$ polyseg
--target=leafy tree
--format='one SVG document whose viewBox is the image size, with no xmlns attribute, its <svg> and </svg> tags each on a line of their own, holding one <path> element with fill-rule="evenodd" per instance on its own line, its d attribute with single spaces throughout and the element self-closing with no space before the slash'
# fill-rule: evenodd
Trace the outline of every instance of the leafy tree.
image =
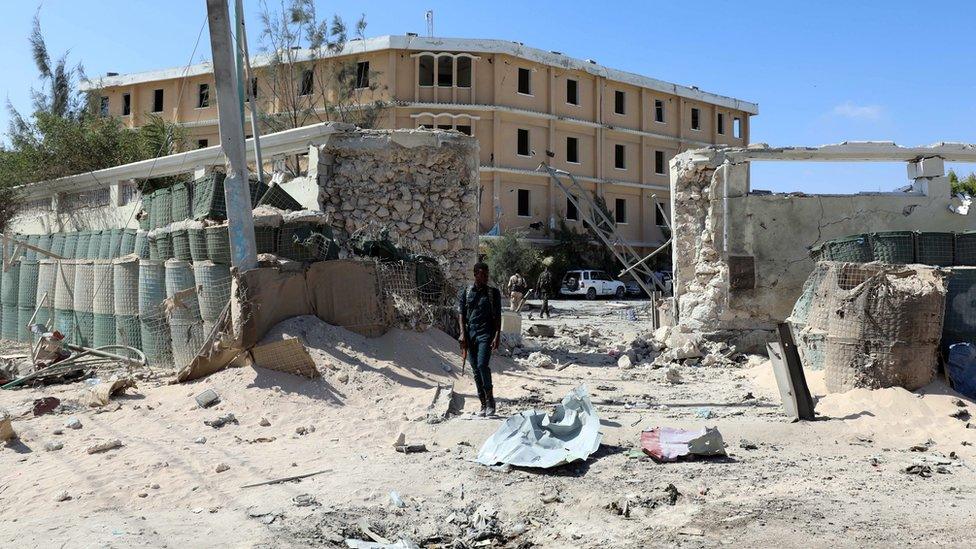
<svg viewBox="0 0 976 549">
<path fill-rule="evenodd" d="M 329 20 L 319 20 L 313 0 L 289 0 L 288 5 L 282 0 L 278 11 L 271 10 L 263 0 L 261 18 L 263 28 L 260 41 L 262 48 L 270 54 L 270 64 L 255 75 L 262 84 L 258 93 L 268 95 L 267 105 L 274 105 L 274 111 L 262 113 L 262 123 L 269 131 L 276 132 L 325 121 L 351 122 L 361 127 L 373 127 L 386 105 L 383 101 L 368 99 L 378 87 L 376 70 L 361 75 L 356 60 L 332 59 L 325 63 L 321 60 L 340 54 L 348 42 L 348 29 L 346 23 L 336 14 Z M 363 15 L 354 26 L 355 37 L 361 40 L 365 38 L 366 21 Z M 369 84 L 362 87 L 356 85 L 367 79 Z"/>
<path fill-rule="evenodd" d="M 972 197 L 976 197 L 976 173 L 970 173 L 965 179 L 960 179 L 954 170 L 950 170 L 948 175 L 953 195 L 954 194 L 967 194 Z"/>
<path fill-rule="evenodd" d="M 534 283 L 536 275 L 541 271 L 540 256 L 540 251 L 525 239 L 524 233 L 516 231 L 511 231 L 496 239 L 488 242 L 485 258 L 492 280 L 500 287 L 504 287 L 511 275 L 518 271 L 530 286 Z"/>
</svg>

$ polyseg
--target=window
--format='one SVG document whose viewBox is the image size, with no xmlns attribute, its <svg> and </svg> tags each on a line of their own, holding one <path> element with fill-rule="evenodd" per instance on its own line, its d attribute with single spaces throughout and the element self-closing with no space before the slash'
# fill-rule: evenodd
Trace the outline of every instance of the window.
<svg viewBox="0 0 976 549">
<path fill-rule="evenodd" d="M 627 222 L 626 200 L 622 198 L 616 198 L 615 201 L 615 211 L 614 209 L 615 222 L 619 224 L 626 224 Z"/>
<path fill-rule="evenodd" d="M 197 108 L 204 108 L 209 107 L 209 100 L 210 96 L 209 91 L 209 84 L 204 83 L 199 85 L 198 90 L 198 97 Z"/>
<path fill-rule="evenodd" d="M 453 86 L 453 58 L 448 56 L 440 56 L 437 61 L 438 69 L 438 73 L 437 78 L 438 86 L 447 87 Z"/>
<path fill-rule="evenodd" d="M 569 104 L 575 105 L 579 105 L 578 85 L 578 81 L 573 79 L 569 79 L 566 81 L 567 87 L 566 92 L 567 96 L 566 101 Z"/>
<path fill-rule="evenodd" d="M 127 116 L 131 114 L 131 95 L 128 93 L 124 93 L 122 96 L 122 115 Z"/>
<path fill-rule="evenodd" d="M 666 206 L 663 204 L 659 204 L 655 208 L 655 224 L 660 227 L 667 227 L 667 221 L 665 217 L 665 210 Z"/>
<path fill-rule="evenodd" d="M 205 148 L 209 146 L 209 142 L 208 139 L 198 139 L 197 144 L 198 148 Z"/>
<path fill-rule="evenodd" d="M 566 204 L 566 220 L 579 221 L 579 214 L 578 210 L 572 200 L 567 197 Z M 573 199 L 577 199 L 576 195 L 573 195 Z"/>
<path fill-rule="evenodd" d="M 523 156 L 531 156 L 530 149 L 529 130 L 525 129 L 517 129 L 517 154 Z"/>
<path fill-rule="evenodd" d="M 741 122 L 740 118 L 736 117 L 733 120 L 733 136 L 738 139 L 742 137 L 741 128 Z"/>
<path fill-rule="evenodd" d="M 691 129 L 696 130 L 701 130 L 700 121 L 700 109 L 696 108 L 691 108 Z"/>
<path fill-rule="evenodd" d="M 368 61 L 363 62 L 357 62 L 356 88 L 369 88 L 369 74 L 370 70 Z"/>
<path fill-rule="evenodd" d="M 527 95 L 531 95 L 531 73 L 529 69 L 523 68 L 518 68 L 518 93 Z"/>
<path fill-rule="evenodd" d="M 154 89 L 153 104 L 153 108 L 152 112 L 157 113 L 162 112 L 164 108 L 164 89 Z"/>
<path fill-rule="evenodd" d="M 655 100 L 654 104 L 655 106 L 655 122 L 661 123 L 665 123 L 665 108 L 663 100 Z"/>
<path fill-rule="evenodd" d="M 314 74 L 312 70 L 304 70 L 302 74 L 300 91 L 299 96 L 307 96 L 312 94 L 314 85 Z"/>
<path fill-rule="evenodd" d="M 625 146 L 621 144 L 616 144 L 614 147 L 615 156 L 614 163 L 616 169 L 626 169 L 625 154 Z"/>
<path fill-rule="evenodd" d="M 472 70 L 472 58 L 463 56 L 456 59 L 457 69 L 457 87 L 466 88 L 471 88 Z"/>
<path fill-rule="evenodd" d="M 719 135 L 725 135 L 725 117 L 723 113 L 718 113 L 716 120 L 716 130 Z"/>
<path fill-rule="evenodd" d="M 100 99 L 100 106 L 99 111 L 101 116 L 108 116 L 109 112 L 109 97 L 103 95 Z"/>
<path fill-rule="evenodd" d="M 625 114 L 626 92 L 617 90 L 615 93 L 615 97 L 614 112 L 621 115 Z"/>
<path fill-rule="evenodd" d="M 424 55 L 419 58 L 419 72 L 418 79 L 420 86 L 433 86 L 434 78 L 435 57 L 431 55 Z"/>
<path fill-rule="evenodd" d="M 436 128 L 442 130 L 452 130 L 453 126 L 450 124 L 440 124 L 436 126 Z"/>
<path fill-rule="evenodd" d="M 430 130 L 434 128 L 435 127 L 431 124 L 421 124 L 417 127 L 421 129 L 426 129 Z"/>
<path fill-rule="evenodd" d="M 458 131 L 466 135 L 471 136 L 472 134 L 472 126 L 470 125 L 457 125 L 456 127 L 457 131 Z"/>
<path fill-rule="evenodd" d="M 250 97 L 255 99 L 258 98 L 258 81 L 257 77 L 253 77 L 250 81 Z"/>
<path fill-rule="evenodd" d="M 517 215 L 521 217 L 530 217 L 530 191 L 526 189 L 517 189 Z"/>
<path fill-rule="evenodd" d="M 602 271 L 593 271 L 591 279 L 599 281 L 610 281 L 611 279 L 608 274 Z"/>
<path fill-rule="evenodd" d="M 566 158 L 567 162 L 579 163 L 578 146 L 578 138 L 574 137 L 566 137 Z"/>
<path fill-rule="evenodd" d="M 665 155 L 664 151 L 655 151 L 654 155 L 654 159 L 655 173 L 660 175 L 665 173 Z"/>
</svg>

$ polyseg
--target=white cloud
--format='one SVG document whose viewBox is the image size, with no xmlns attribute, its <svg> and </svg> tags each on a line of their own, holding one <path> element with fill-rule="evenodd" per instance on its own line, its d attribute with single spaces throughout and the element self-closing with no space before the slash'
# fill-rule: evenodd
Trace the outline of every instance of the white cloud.
<svg viewBox="0 0 976 549">
<path fill-rule="evenodd" d="M 868 120 L 873 121 L 878 120 L 882 117 L 884 110 L 882 106 L 878 105 L 858 105 L 850 101 L 847 101 L 834 107 L 830 113 L 834 116 L 858 120 Z"/>
</svg>

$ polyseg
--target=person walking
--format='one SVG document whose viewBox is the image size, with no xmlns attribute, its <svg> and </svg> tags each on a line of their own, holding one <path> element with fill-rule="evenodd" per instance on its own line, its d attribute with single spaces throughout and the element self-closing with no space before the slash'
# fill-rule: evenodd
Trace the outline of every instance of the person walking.
<svg viewBox="0 0 976 549">
<path fill-rule="evenodd" d="M 507 287 L 510 297 L 510 309 L 513 311 L 517 310 L 520 303 L 524 296 L 526 284 L 524 278 L 516 271 L 509 279 Z"/>
<path fill-rule="evenodd" d="M 478 415 L 487 417 L 495 414 L 496 408 L 489 364 L 492 351 L 498 349 L 500 343 L 501 321 L 501 299 L 500 290 L 488 285 L 489 271 L 487 264 L 478 261 L 473 268 L 474 282 L 463 288 L 458 298 L 458 306 L 460 333 L 459 341 L 462 351 L 467 350 L 467 355 L 471 365 L 481 406 Z"/>
<path fill-rule="evenodd" d="M 544 269 L 537 280 L 536 289 L 542 302 L 542 306 L 540 314 L 540 318 L 544 317 L 551 318 L 551 314 L 549 306 L 549 300 L 551 292 L 552 282 L 552 277 L 548 264 L 544 263 Z"/>
</svg>

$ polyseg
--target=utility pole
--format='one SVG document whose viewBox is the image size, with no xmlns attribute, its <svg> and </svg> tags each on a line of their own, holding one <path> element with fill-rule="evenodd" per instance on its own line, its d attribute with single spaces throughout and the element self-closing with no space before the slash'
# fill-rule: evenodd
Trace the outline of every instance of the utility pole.
<svg viewBox="0 0 976 549">
<path fill-rule="evenodd" d="M 264 184 L 263 161 L 260 142 L 260 118 L 257 104 L 256 89 L 252 89 L 252 81 L 255 77 L 250 63 L 246 31 L 244 25 L 243 0 L 236 0 L 235 12 L 237 17 L 236 23 L 238 40 L 239 58 L 243 58 L 245 71 L 241 80 L 244 84 L 244 97 L 247 98 L 251 116 L 251 125 L 258 181 Z"/>
<path fill-rule="evenodd" d="M 241 105 L 238 97 L 236 67 L 227 0 L 207 0 L 208 20 L 213 60 L 213 67 L 217 94 L 218 120 L 221 147 L 226 159 L 226 176 L 224 186 L 232 264 L 240 270 L 252 269 L 257 265 L 255 236 L 247 169 Z"/>
</svg>

